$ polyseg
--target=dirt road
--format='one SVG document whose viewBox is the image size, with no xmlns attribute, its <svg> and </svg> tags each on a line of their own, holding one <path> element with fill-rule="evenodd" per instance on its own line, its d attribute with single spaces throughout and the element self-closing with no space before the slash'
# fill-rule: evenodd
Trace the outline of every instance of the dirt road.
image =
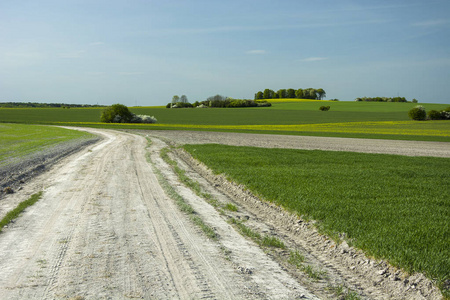
<svg viewBox="0 0 450 300">
<path fill-rule="evenodd" d="M 303 287 L 255 244 L 239 235 L 219 214 L 207 204 L 201 202 L 188 190 L 180 186 L 176 187 L 184 197 L 195 204 L 195 210 L 209 213 L 208 225 L 212 225 L 221 237 L 221 243 L 210 240 L 191 222 L 187 216 L 179 211 L 160 186 L 152 166 L 146 159 L 146 139 L 140 136 L 112 131 L 89 129 L 89 131 L 106 136 L 101 142 L 84 150 L 59 164 L 11 197 L 21 197 L 31 190 L 41 187 L 45 192 L 40 200 L 0 234 L 0 299 L 9 299 L 236 299 L 318 299 Z M 159 158 L 158 151 L 164 144 L 155 142 L 151 152 L 154 163 L 171 180 L 175 180 L 168 167 Z"/>
<path fill-rule="evenodd" d="M 151 147 L 142 135 L 96 129 L 84 129 L 104 137 L 101 141 L 64 160 L 22 187 L 17 193 L 0 200 L 0 216 L 33 193 L 44 189 L 43 197 L 0 233 L 0 299 L 341 299 L 345 296 L 353 300 L 358 294 L 360 299 L 440 299 L 440 291 L 421 274 L 405 274 L 381 261 L 366 257 L 362 252 L 350 247 L 345 243 L 337 244 L 318 233 L 312 222 L 302 220 L 258 199 L 245 190 L 212 173 L 181 150 L 169 154 L 193 181 L 222 204 L 231 203 L 237 207 L 237 211 L 218 210 L 181 183 L 171 168 L 160 158 L 160 150 L 167 146 L 166 141 L 177 143 L 212 142 L 269 147 L 301 147 L 342 149 L 348 141 L 304 139 L 302 143 L 295 137 L 183 132 L 144 132 L 152 136 Z M 180 211 L 161 185 L 161 178 L 192 207 L 200 218 L 218 234 L 219 240 L 208 239 L 186 214 Z M 243 237 L 228 221 L 232 218 L 245 221 L 246 226 L 258 234 L 274 237 L 284 242 L 288 249 L 262 249 L 250 239 Z M 448 144 L 436 144 L 429 144 L 429 151 L 422 151 L 418 155 L 448 156 Z M 422 146 L 405 143 L 403 148 L 396 148 L 395 143 L 387 145 L 388 153 L 402 153 L 412 146 L 409 156 Z M 304 257 L 300 268 L 287 263 L 293 250 Z M 355 142 L 346 147 L 357 151 L 358 147 L 368 148 L 367 144 L 359 145 Z M 378 152 L 383 147 L 377 141 Z M 438 145 L 438 153 L 432 151 Z"/>
<path fill-rule="evenodd" d="M 419 156 L 450 157 L 450 143 L 444 142 L 410 141 L 394 140 L 372 139 L 341 138 L 329 137 L 303 136 L 263 134 L 236 133 L 224 132 L 188 131 L 151 131 L 151 136 L 160 137 L 181 144 L 200 144 L 211 143 L 224 144 L 238 146 L 249 146 L 271 148 L 284 148 L 314 150 L 341 151 L 373 153 L 403 155 L 408 156 Z"/>
</svg>

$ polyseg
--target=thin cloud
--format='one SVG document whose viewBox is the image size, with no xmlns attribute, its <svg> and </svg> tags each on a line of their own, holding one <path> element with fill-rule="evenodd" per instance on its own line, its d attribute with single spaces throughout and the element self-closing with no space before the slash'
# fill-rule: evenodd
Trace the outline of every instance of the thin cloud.
<svg viewBox="0 0 450 300">
<path fill-rule="evenodd" d="M 422 27 L 435 27 L 445 25 L 450 23 L 450 20 L 440 19 L 436 19 L 438 20 L 430 20 L 419 22 L 414 23 L 412 24 L 413 26 Z"/>
<path fill-rule="evenodd" d="M 80 50 L 76 51 L 69 52 L 63 53 L 61 53 L 58 55 L 60 58 L 73 59 L 81 58 L 86 52 L 85 50 Z"/>
<path fill-rule="evenodd" d="M 324 28 L 342 26 L 356 26 L 368 24 L 380 24 L 389 22 L 388 20 L 382 19 L 370 19 L 372 20 L 338 22 L 324 23 L 306 23 L 290 25 L 275 25 L 241 26 L 224 26 L 218 27 L 196 28 L 169 28 L 152 31 L 138 31 L 131 33 L 134 35 L 160 36 L 165 35 L 206 34 L 234 32 L 253 32 L 274 31 L 293 30 L 313 28 Z"/>
<path fill-rule="evenodd" d="M 246 54 L 255 55 L 261 55 L 266 54 L 266 51 L 264 50 L 250 50 L 246 52 Z"/>
<path fill-rule="evenodd" d="M 132 76 L 145 74 L 142 72 L 118 72 L 119 75 L 128 76 Z"/>
<path fill-rule="evenodd" d="M 90 46 L 96 46 L 103 45 L 106 43 L 102 42 L 98 41 L 99 42 L 93 42 L 88 45 Z"/>
<path fill-rule="evenodd" d="M 308 58 L 307 58 L 299 60 L 300 61 L 304 62 L 308 62 L 321 61 L 329 59 L 328 57 L 310 57 Z"/>
</svg>

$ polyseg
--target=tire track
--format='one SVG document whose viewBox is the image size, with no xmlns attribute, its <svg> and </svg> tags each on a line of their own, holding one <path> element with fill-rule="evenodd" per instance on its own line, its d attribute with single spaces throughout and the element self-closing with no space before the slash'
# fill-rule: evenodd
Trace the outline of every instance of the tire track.
<svg viewBox="0 0 450 300">
<path fill-rule="evenodd" d="M 273 285 L 269 278 L 259 282 L 252 276 L 239 272 L 234 263 L 226 260 L 217 243 L 207 239 L 185 214 L 180 211 L 162 189 L 151 166 L 146 160 L 146 140 L 139 136 L 107 130 L 82 129 L 105 136 L 99 144 L 73 156 L 57 165 L 41 179 L 37 177 L 35 186 L 47 186 L 42 199 L 28 210 L 0 235 L 0 299 L 68 299 L 78 297 L 85 299 L 111 298 L 115 299 L 132 298 L 155 299 L 289 299 L 301 288 L 297 283 L 287 284 L 281 282 L 296 282 L 274 262 L 260 266 L 261 270 L 268 267 L 262 274 L 274 274 L 278 281 Z M 243 253 L 248 249 L 259 250 L 245 240 L 240 240 Z M 263 260 L 272 261 L 261 252 Z M 152 154 L 158 156 L 158 149 Z M 180 183 L 175 182 L 177 189 Z"/>
</svg>

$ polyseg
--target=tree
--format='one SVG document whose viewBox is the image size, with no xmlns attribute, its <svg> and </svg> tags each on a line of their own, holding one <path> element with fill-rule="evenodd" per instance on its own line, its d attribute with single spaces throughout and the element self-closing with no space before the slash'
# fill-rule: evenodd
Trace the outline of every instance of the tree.
<svg viewBox="0 0 450 300">
<path fill-rule="evenodd" d="M 272 99 L 274 94 L 274 91 L 270 89 L 265 89 L 263 93 L 263 98 L 266 99 Z"/>
<path fill-rule="evenodd" d="M 408 112 L 409 117 L 414 120 L 425 120 L 426 118 L 426 111 L 424 107 L 420 105 L 419 105 L 415 107 Z"/>
<path fill-rule="evenodd" d="M 111 106 L 104 109 L 101 114 L 100 120 L 101 122 L 112 123 L 128 123 L 132 120 L 133 116 L 133 115 L 129 110 L 127 106 L 120 104 L 115 104 Z"/>
<path fill-rule="evenodd" d="M 296 91 L 295 90 L 290 88 L 291 89 L 287 89 L 286 93 L 286 97 L 289 98 L 296 98 L 296 93 L 295 95 Z"/>
<path fill-rule="evenodd" d="M 304 97 L 303 94 L 303 89 L 299 88 L 301 89 L 296 90 L 295 93 L 295 97 L 299 99 L 302 99 Z"/>
<path fill-rule="evenodd" d="M 263 99 L 263 93 L 260 91 L 258 91 L 255 95 L 255 100 Z"/>
<path fill-rule="evenodd" d="M 187 99 L 186 95 L 183 95 L 180 97 L 180 101 L 179 102 L 185 103 L 189 103 L 188 99 Z"/>
<path fill-rule="evenodd" d="M 174 104 L 180 101 L 180 97 L 178 95 L 174 95 L 172 99 L 172 103 Z"/>
<path fill-rule="evenodd" d="M 278 96 L 278 98 L 287 98 L 286 94 L 287 95 L 286 89 L 281 89 L 276 92 Z"/>
<path fill-rule="evenodd" d="M 309 99 L 315 99 L 319 98 L 317 96 L 316 90 L 312 88 L 310 88 L 309 91 Z"/>
<path fill-rule="evenodd" d="M 207 100 L 208 101 L 224 101 L 228 98 L 227 97 L 217 94 L 218 95 L 208 97 Z"/>
<path fill-rule="evenodd" d="M 322 100 L 325 96 L 326 98 L 326 92 L 321 88 L 320 88 L 316 90 L 316 92 L 318 95 L 319 100 Z"/>
</svg>

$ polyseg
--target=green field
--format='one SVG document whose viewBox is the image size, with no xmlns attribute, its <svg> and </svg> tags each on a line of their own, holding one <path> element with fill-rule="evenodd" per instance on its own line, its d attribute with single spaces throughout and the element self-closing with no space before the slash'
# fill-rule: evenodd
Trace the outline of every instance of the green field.
<svg viewBox="0 0 450 300">
<path fill-rule="evenodd" d="M 73 108 L 69 109 L 57 108 L 0 108 L 0 122 L 10 122 L 82 126 L 112 128 L 172 130 L 199 130 L 304 135 L 368 138 L 445 141 L 450 141 L 450 122 L 442 121 L 436 121 L 418 122 L 409 120 L 407 112 L 417 104 L 411 103 L 349 102 L 318 101 L 306 100 L 308 101 L 275 102 L 272 107 L 263 108 L 191 109 L 168 109 L 164 107 L 130 107 L 131 111 L 136 114 L 143 114 L 155 116 L 158 120 L 158 124 L 111 124 L 99 123 L 99 119 L 102 108 Z M 427 110 L 441 110 L 449 106 L 445 104 L 423 104 Z M 320 105 L 329 105 L 332 110 L 325 112 L 319 111 Z"/>
<path fill-rule="evenodd" d="M 43 150 L 54 145 L 76 139 L 83 139 L 93 137 L 89 133 L 55 127 L 50 126 L 15 124 L 4 124 L 0 123 L 0 166 L 3 166 L 29 154 Z"/>
<path fill-rule="evenodd" d="M 324 151 L 314 151 L 283 149 L 269 149 L 215 145 L 185 145 L 184 148 L 193 156 L 203 162 L 216 173 L 224 174 L 233 181 L 244 185 L 257 195 L 267 200 L 282 206 L 294 213 L 319 221 L 319 228 L 331 236 L 335 236 L 339 233 L 346 233 L 350 243 L 364 250 L 369 255 L 387 260 L 392 264 L 411 272 L 424 272 L 428 277 L 441 282 L 450 279 L 450 199 L 447 194 L 450 189 L 450 160 L 445 158 L 416 157 Z"/>
<path fill-rule="evenodd" d="M 164 107 L 129 107 L 134 114 L 143 114 L 155 116 L 160 124 L 218 125 L 258 125 L 271 124 L 275 125 L 329 123 L 373 121 L 404 121 L 409 120 L 407 112 L 417 104 L 408 103 L 347 102 L 320 101 L 305 101 L 301 102 L 286 102 L 274 103 L 272 107 L 262 108 L 238 108 L 216 109 L 168 109 Z M 0 122 L 36 123 L 69 122 L 99 122 L 101 112 L 104 108 L 73 108 L 69 109 L 57 108 L 0 108 Z M 449 106 L 444 104 L 423 104 L 427 110 L 435 109 L 441 110 Z M 318 111 L 321 105 L 328 105 L 332 108 L 327 112 Z"/>
</svg>

